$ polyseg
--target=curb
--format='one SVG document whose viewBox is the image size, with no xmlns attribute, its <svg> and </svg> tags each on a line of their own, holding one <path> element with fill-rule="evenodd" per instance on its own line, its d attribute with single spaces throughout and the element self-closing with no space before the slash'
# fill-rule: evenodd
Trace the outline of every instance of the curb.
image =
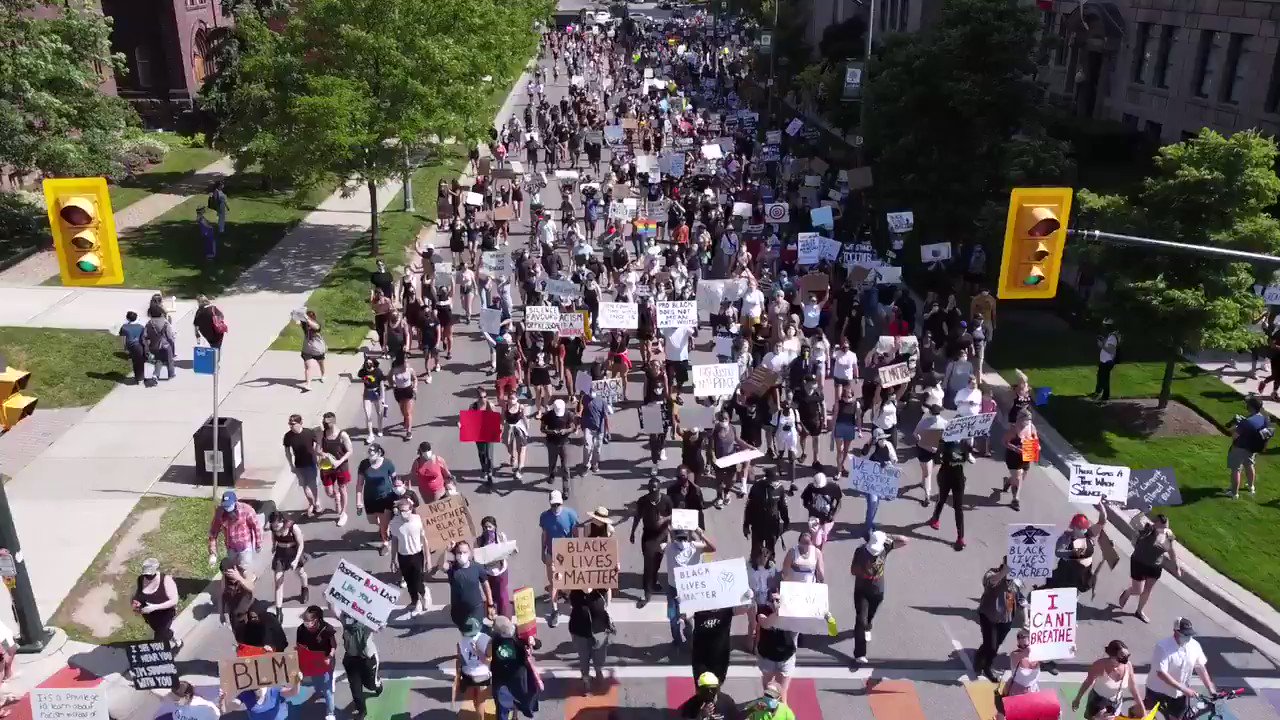
<svg viewBox="0 0 1280 720">
<path fill-rule="evenodd" d="M 22 251 L 0 262 L 0 272 L 3 272 L 19 264 L 29 258 L 39 253 L 52 248 L 38 247 L 33 247 Z"/>
</svg>

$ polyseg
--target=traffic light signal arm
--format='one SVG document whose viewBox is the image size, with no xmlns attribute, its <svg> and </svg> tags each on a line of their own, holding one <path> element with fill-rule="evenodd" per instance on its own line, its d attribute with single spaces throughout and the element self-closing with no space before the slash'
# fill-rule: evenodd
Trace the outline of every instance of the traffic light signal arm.
<svg viewBox="0 0 1280 720">
<path fill-rule="evenodd" d="M 1181 243 L 1151 238 L 1113 233 L 1098 230 L 1068 229 L 1067 234 L 1074 238 L 1095 242 L 1143 247 L 1147 247 L 1163 251 L 1244 262 L 1280 265 L 1280 257 L 1276 256 L 1216 247 Z"/>
</svg>

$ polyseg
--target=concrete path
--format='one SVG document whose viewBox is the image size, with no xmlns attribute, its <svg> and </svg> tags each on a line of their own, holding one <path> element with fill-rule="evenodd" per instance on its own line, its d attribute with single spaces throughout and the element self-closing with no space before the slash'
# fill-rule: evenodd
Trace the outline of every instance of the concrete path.
<svg viewBox="0 0 1280 720">
<path fill-rule="evenodd" d="M 1220 352 L 1202 352 L 1190 358 L 1201 368 L 1219 377 L 1226 386 L 1234 390 L 1243 397 L 1256 393 L 1258 389 L 1258 384 L 1270 374 L 1270 366 L 1265 356 L 1257 361 L 1257 372 L 1250 372 L 1253 362 L 1249 354 L 1235 354 Z M 1264 408 L 1271 416 L 1280 417 L 1280 401 L 1271 400 L 1269 395 L 1264 395 Z M 1245 412 L 1241 404 L 1241 413 Z"/>
<path fill-rule="evenodd" d="M 231 158 L 224 157 L 184 178 L 168 192 L 150 194 L 115 214 L 117 233 L 123 234 L 152 221 L 185 201 L 208 186 L 214 179 L 235 174 Z M 0 285 L 25 286 L 39 285 L 59 273 L 56 253 L 50 249 L 35 254 L 0 272 Z M 0 316 L 0 324 L 8 324 L 4 319 Z M 0 299 L 0 309 L 5 305 Z"/>
<path fill-rule="evenodd" d="M 59 286 L 37 287 L 16 287 L 0 286 L 0 326 L 97 330 L 115 332 L 124 321 L 126 312 L 133 309 L 145 318 L 145 311 L 155 290 L 100 288 L 80 288 Z M 170 299 L 166 302 L 175 321 L 188 317 L 195 311 L 195 301 Z"/>
<path fill-rule="evenodd" d="M 6 485 L 42 617 L 49 619 L 143 494 L 164 478 L 166 493 L 191 484 L 192 434 L 210 417 L 213 401 L 211 377 L 190 372 L 194 341 L 190 307 L 175 316 L 180 364 L 176 377 L 153 388 L 118 386 Z M 337 375 L 346 365 L 335 359 L 329 382 L 305 399 L 297 385 L 302 370 L 299 357 L 291 353 L 265 353 L 289 319 L 291 311 L 304 306 L 311 291 L 369 225 L 368 198 L 363 192 L 347 197 L 336 191 L 217 301 L 230 327 L 222 352 L 219 396 L 230 408 L 243 413 L 245 437 L 255 439 L 245 452 L 255 486 L 269 487 L 285 462 L 278 441 L 266 442 L 284 433 L 284 420 L 292 411 L 311 415 L 341 387 Z M 399 182 L 391 182 L 379 189 L 384 207 L 400 190 Z M 144 310 L 147 300 L 141 297 L 135 307 Z M 180 494 L 209 491 L 188 488 Z"/>
</svg>

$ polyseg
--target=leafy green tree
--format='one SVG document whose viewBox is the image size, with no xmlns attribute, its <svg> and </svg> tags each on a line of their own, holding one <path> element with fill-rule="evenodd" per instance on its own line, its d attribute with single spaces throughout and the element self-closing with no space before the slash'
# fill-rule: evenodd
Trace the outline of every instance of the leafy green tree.
<svg viewBox="0 0 1280 720">
<path fill-rule="evenodd" d="M 234 150 L 237 165 L 277 168 L 298 186 L 314 185 L 335 177 L 353 180 L 368 187 L 372 225 L 372 252 L 378 254 L 378 185 L 404 171 L 404 148 L 420 145 L 432 134 L 471 143 L 486 137 L 492 122 L 487 101 L 494 88 L 492 80 L 508 76 L 532 55 L 538 39 L 532 22 L 546 18 L 550 8 L 546 0 L 312 0 L 296 4 L 277 33 L 260 18 L 247 15 L 243 24 L 244 43 L 232 105 L 232 119 L 223 132 L 224 142 Z"/>
<path fill-rule="evenodd" d="M 0 9 L 0 81 L 0 166 L 9 166 L 20 173 L 37 172 L 47 175 L 114 175 L 121 169 L 115 160 L 124 132 L 138 120 L 126 102 L 98 91 L 104 75 L 124 69 L 123 58 L 110 52 L 110 20 L 86 0 L 3 0 Z M 36 10 L 51 11 L 57 14 L 36 16 Z"/>
<path fill-rule="evenodd" d="M 1252 130 L 1226 137 L 1204 128 L 1196 138 L 1159 149 L 1153 173 L 1132 196 L 1097 195 L 1084 190 L 1078 194 L 1077 226 L 1187 243 L 1270 254 L 1280 253 L 1280 223 L 1267 212 L 1280 192 L 1280 180 L 1275 173 L 1276 142 Z M 1254 267 L 1246 263 L 1103 244 L 1096 252 L 1110 279 L 1105 308 L 1130 340 L 1165 352 L 1166 364 L 1158 407 L 1168 406 L 1175 367 L 1185 353 L 1206 349 L 1240 351 L 1255 345 L 1260 338 L 1249 326 L 1263 310 L 1263 302 L 1250 291 L 1255 279 Z"/>
<path fill-rule="evenodd" d="M 208 75 L 199 91 L 197 106 L 203 131 L 214 146 L 222 146 L 220 131 L 231 120 L 232 102 L 239 79 L 241 57 L 244 52 L 246 37 L 244 27 L 250 18 L 267 21 L 282 18 L 289 8 L 286 0 L 223 0 L 221 7 L 222 13 L 230 22 L 219 27 L 212 33 L 211 42 L 213 49 L 213 71 Z"/>
</svg>

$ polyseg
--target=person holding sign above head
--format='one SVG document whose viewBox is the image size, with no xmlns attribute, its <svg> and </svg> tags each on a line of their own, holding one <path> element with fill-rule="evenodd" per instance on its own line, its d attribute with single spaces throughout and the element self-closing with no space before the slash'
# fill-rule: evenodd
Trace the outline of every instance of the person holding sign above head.
<svg viewBox="0 0 1280 720">
<path fill-rule="evenodd" d="M 1068 529 L 1061 534 L 1055 544 L 1055 555 L 1058 561 L 1051 576 L 1043 587 L 1048 588 L 1060 588 L 1073 587 L 1082 593 L 1091 589 L 1096 579 L 1094 561 L 1099 537 L 1105 528 L 1106 522 L 1105 500 L 1098 500 L 1098 520 L 1092 524 L 1085 514 L 1077 514 L 1072 517 Z"/>
<path fill-rule="evenodd" d="M 683 646 L 687 638 L 687 626 L 679 608 L 679 601 L 674 578 L 676 568 L 687 567 L 700 564 L 704 553 L 715 553 L 716 545 L 699 530 L 679 530 L 672 532 L 670 541 L 662 544 L 667 573 L 667 613 L 670 626 L 673 647 Z"/>
<path fill-rule="evenodd" d="M 1133 520 L 1139 528 L 1137 536 L 1134 540 L 1130 568 L 1131 586 L 1121 593 L 1118 604 L 1122 610 L 1132 596 L 1139 596 L 1135 616 L 1145 623 L 1150 621 L 1143 611 L 1155 586 L 1162 574 L 1165 554 L 1172 560 L 1174 575 L 1181 576 L 1181 566 L 1176 553 L 1176 538 L 1169 526 L 1168 517 L 1162 513 L 1150 518 L 1140 513 Z"/>
<path fill-rule="evenodd" d="M 850 568 L 855 580 L 854 599 L 856 617 L 854 632 L 855 645 L 854 649 L 855 663 L 866 663 L 868 645 L 870 641 L 873 620 L 884 598 L 886 562 L 890 552 L 909 543 L 909 538 L 899 535 L 889 535 L 881 531 L 873 531 L 867 541 L 855 550 Z"/>
<path fill-rule="evenodd" d="M 302 682 L 302 675 L 300 672 L 294 675 L 292 684 L 287 687 L 266 687 L 245 691 L 233 698 L 220 694 L 219 701 L 220 709 L 223 714 L 229 713 L 233 703 L 243 708 L 251 720 L 286 720 L 290 713 L 289 699 L 299 694 Z"/>
</svg>

